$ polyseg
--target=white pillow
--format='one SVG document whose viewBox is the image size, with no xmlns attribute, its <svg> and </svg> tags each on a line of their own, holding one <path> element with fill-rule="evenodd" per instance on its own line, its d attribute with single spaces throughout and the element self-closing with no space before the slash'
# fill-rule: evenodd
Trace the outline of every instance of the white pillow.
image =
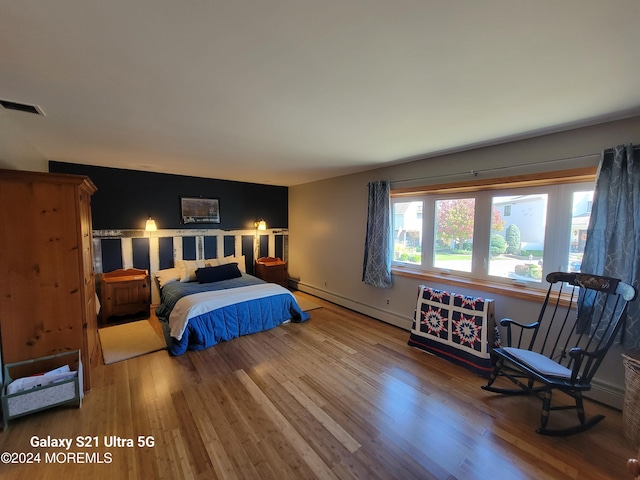
<svg viewBox="0 0 640 480">
<path fill-rule="evenodd" d="M 221 265 L 220 264 L 220 260 L 216 258 L 212 258 L 214 259 L 206 259 L 205 261 L 205 265 L 208 267 L 212 267 Z"/>
<path fill-rule="evenodd" d="M 222 265 L 227 264 L 233 262 L 235 257 L 233 256 L 228 256 L 226 257 L 217 259 L 218 263 L 218 265 Z"/>
<path fill-rule="evenodd" d="M 233 263 L 237 263 L 238 267 L 241 272 L 246 273 L 246 264 L 245 255 L 240 256 L 236 256 L 232 255 L 231 256 L 223 257 L 225 258 L 220 260 L 220 264 Z"/>
<path fill-rule="evenodd" d="M 155 276 L 159 284 L 160 288 L 164 287 L 166 284 L 180 280 L 180 270 L 177 268 L 170 268 L 168 269 L 160 270 L 155 272 Z"/>
<path fill-rule="evenodd" d="M 197 281 L 195 271 L 199 268 L 203 268 L 206 266 L 204 260 L 179 260 L 175 262 L 176 268 L 178 268 L 180 273 L 180 282 L 188 282 Z"/>
</svg>

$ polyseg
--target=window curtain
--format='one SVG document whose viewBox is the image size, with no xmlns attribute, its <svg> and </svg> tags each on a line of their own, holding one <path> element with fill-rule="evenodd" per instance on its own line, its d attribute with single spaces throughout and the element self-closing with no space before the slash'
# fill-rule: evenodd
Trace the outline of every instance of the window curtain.
<svg viewBox="0 0 640 480">
<path fill-rule="evenodd" d="M 634 161 L 634 151 L 637 157 L 640 146 L 628 144 L 609 149 L 603 152 L 598 170 L 590 220 L 581 268 L 582 272 L 618 278 L 638 288 L 640 275 L 640 159 Z M 640 301 L 634 301 L 629 304 L 620 339 L 621 346 L 640 352 Z M 586 309 L 590 309 L 590 298 L 585 298 Z"/>
<path fill-rule="evenodd" d="M 365 284 L 382 288 L 388 288 L 392 287 L 391 272 L 391 237 L 390 214 L 390 181 L 376 181 L 368 184 L 368 210 L 363 269 L 363 275 L 362 279 Z"/>
</svg>

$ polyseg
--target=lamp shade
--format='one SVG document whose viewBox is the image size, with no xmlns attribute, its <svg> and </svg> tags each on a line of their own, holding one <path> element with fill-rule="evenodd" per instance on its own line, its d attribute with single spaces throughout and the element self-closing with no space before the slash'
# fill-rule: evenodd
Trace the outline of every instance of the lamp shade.
<svg viewBox="0 0 640 480">
<path fill-rule="evenodd" d="M 157 231 L 157 227 L 155 221 L 150 217 L 146 220 L 145 229 L 146 232 Z"/>
<path fill-rule="evenodd" d="M 254 222 L 254 224 L 257 230 L 261 230 L 262 231 L 266 230 L 266 222 L 263 220 L 258 221 Z"/>
</svg>

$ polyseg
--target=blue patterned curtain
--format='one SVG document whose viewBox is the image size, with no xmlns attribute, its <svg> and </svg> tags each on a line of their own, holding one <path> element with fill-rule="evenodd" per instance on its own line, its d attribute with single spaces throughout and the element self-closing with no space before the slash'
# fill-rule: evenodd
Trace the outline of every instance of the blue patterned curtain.
<svg viewBox="0 0 640 480">
<path fill-rule="evenodd" d="M 634 160 L 634 153 L 640 146 L 629 145 L 621 145 L 603 152 L 598 171 L 590 220 L 581 268 L 582 272 L 618 278 L 638 288 L 640 279 L 640 164 Z M 623 346 L 635 350 L 640 350 L 640 301 L 634 301 L 629 304 L 621 339 Z"/>
<path fill-rule="evenodd" d="M 383 288 L 388 288 L 392 287 L 391 272 L 391 237 L 390 214 L 390 181 L 376 181 L 368 184 L 368 207 L 367 226 L 362 279 L 365 284 Z"/>
</svg>

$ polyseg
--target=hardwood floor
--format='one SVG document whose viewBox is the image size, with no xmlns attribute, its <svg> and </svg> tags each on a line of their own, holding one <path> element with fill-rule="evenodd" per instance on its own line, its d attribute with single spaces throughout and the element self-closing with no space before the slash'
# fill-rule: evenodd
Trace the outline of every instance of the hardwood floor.
<svg viewBox="0 0 640 480">
<path fill-rule="evenodd" d="M 484 380 L 460 367 L 407 346 L 408 332 L 311 297 L 325 308 L 311 310 L 311 320 L 301 324 L 287 324 L 269 331 L 239 338 L 203 351 L 171 358 L 165 350 L 94 370 L 93 390 L 86 395 L 82 408 L 58 408 L 14 420 L 0 436 L 0 452 L 40 452 L 40 464 L 0 464 L 1 479 L 214 479 L 310 479 L 317 478 L 362 479 L 627 479 L 626 460 L 635 454 L 623 437 L 621 412 L 587 401 L 587 414 L 603 412 L 607 418 L 590 431 L 567 438 L 544 437 L 535 433 L 541 402 L 530 397 L 504 397 L 481 390 Z M 39 448 L 29 445 L 33 436 L 74 439 L 68 451 L 63 448 Z M 107 446 L 113 436 L 132 440 L 136 446 Z M 81 447 L 76 440 L 88 438 L 99 446 Z M 153 446 L 137 446 L 137 441 L 149 438 Z M 50 463 L 51 457 L 66 464 Z"/>
</svg>

